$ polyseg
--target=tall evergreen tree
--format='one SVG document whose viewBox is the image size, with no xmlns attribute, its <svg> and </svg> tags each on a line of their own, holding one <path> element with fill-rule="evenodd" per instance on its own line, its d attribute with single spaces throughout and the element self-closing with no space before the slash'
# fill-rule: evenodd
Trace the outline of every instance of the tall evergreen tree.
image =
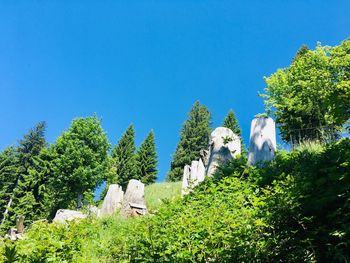
<svg viewBox="0 0 350 263">
<path fill-rule="evenodd" d="M 39 190 L 43 188 L 44 182 L 37 177 L 35 171 L 39 171 L 40 167 L 38 164 L 40 153 L 46 146 L 46 141 L 44 136 L 46 127 L 45 122 L 40 122 L 25 135 L 23 139 L 19 141 L 19 145 L 16 150 L 17 161 L 15 165 L 17 166 L 16 175 L 12 177 L 13 181 L 11 187 L 13 192 L 8 196 L 9 200 L 3 216 L 5 223 L 5 218 L 8 213 L 8 220 L 4 226 L 13 225 L 17 216 L 21 215 L 25 216 L 25 222 L 29 223 L 38 218 L 43 210 L 42 201 L 42 196 Z"/>
<path fill-rule="evenodd" d="M 209 140 L 209 136 L 211 131 L 211 126 L 210 122 L 211 118 L 211 115 L 207 108 L 198 101 L 197 100 L 189 113 L 187 121 L 184 124 L 181 130 L 180 135 L 180 141 L 178 144 L 171 163 L 171 168 L 167 176 L 167 181 L 177 181 L 182 179 L 183 173 L 183 169 L 186 164 L 190 164 L 192 161 L 200 158 L 200 151 L 204 149 L 208 149 Z"/>
<path fill-rule="evenodd" d="M 110 178 L 109 183 L 118 183 L 125 190 L 128 183 L 130 179 L 136 179 L 138 178 L 137 174 L 135 154 L 135 135 L 134 126 L 131 124 L 127 129 L 112 152 L 112 159 L 115 172 L 112 178 Z"/>
<path fill-rule="evenodd" d="M 108 151 L 110 147 L 106 134 L 102 128 L 100 121 L 96 116 L 74 119 L 70 128 L 62 133 L 58 138 L 52 149 L 53 153 L 53 177 L 50 181 L 53 190 L 56 209 L 78 206 L 82 206 L 83 196 L 85 201 L 92 196 L 96 186 L 106 178 L 108 162 Z"/>
<path fill-rule="evenodd" d="M 233 110 L 231 109 L 226 116 L 223 122 L 222 126 L 230 129 L 237 135 L 240 137 L 241 143 L 241 152 L 244 153 L 245 151 L 245 149 L 242 137 L 242 132 L 239 124 L 235 114 Z"/>
<path fill-rule="evenodd" d="M 18 176 L 18 156 L 15 147 L 9 147 L 0 153 L 0 218 L 1 222 L 0 225 L 2 230 L 7 230 L 4 226 L 5 221 L 8 215 L 8 211 L 12 204 L 13 200 L 13 193 L 15 188 L 17 184 Z"/>
<path fill-rule="evenodd" d="M 157 156 L 155 144 L 154 132 L 152 130 L 147 136 L 143 143 L 140 146 L 136 154 L 136 158 L 137 174 L 138 178 L 146 185 L 150 184 L 155 183 L 155 182 L 157 178 Z"/>
</svg>

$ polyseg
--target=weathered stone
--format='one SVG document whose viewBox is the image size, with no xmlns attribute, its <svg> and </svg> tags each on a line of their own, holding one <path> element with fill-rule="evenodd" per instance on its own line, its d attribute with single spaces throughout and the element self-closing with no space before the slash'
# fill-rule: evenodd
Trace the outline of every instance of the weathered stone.
<svg viewBox="0 0 350 263">
<path fill-rule="evenodd" d="M 248 158 L 248 163 L 252 165 L 256 165 L 258 163 L 269 161 L 273 159 L 276 151 L 276 133 L 275 124 L 272 118 L 268 117 L 259 117 L 253 119 L 251 124 L 250 139 L 249 151 Z"/>
<path fill-rule="evenodd" d="M 189 165 L 185 165 L 184 168 L 182 184 L 182 188 L 181 193 L 183 195 L 187 194 L 189 191 L 190 172 L 190 167 Z"/>
<path fill-rule="evenodd" d="M 5 236 L 6 239 L 11 239 L 9 240 L 15 241 L 23 238 L 24 228 L 24 216 L 18 216 L 16 219 L 16 228 L 10 228 Z"/>
<path fill-rule="evenodd" d="M 16 241 L 17 239 L 17 230 L 14 228 L 10 228 L 5 236 L 6 239 L 11 239 L 9 240 Z"/>
<path fill-rule="evenodd" d="M 64 209 L 59 209 L 56 213 L 55 217 L 53 220 L 53 222 L 60 223 L 64 223 L 67 221 L 71 221 L 77 219 L 82 219 L 87 217 L 87 215 L 79 211 Z"/>
<path fill-rule="evenodd" d="M 197 185 L 205 179 L 205 168 L 202 159 L 199 159 L 199 161 L 193 161 L 191 162 L 191 166 L 187 165 L 184 167 L 184 171 L 182 187 L 182 195 L 186 194 Z"/>
<path fill-rule="evenodd" d="M 208 166 L 209 156 L 209 151 L 207 150 L 202 149 L 204 150 L 200 150 L 200 159 L 202 160 L 204 167 L 207 167 Z"/>
<path fill-rule="evenodd" d="M 145 204 L 144 193 L 144 184 L 137 180 L 133 179 L 129 181 L 126 192 L 125 193 L 121 211 L 122 216 L 129 217 L 131 216 L 144 215 L 147 213 L 146 202 Z"/>
<path fill-rule="evenodd" d="M 89 216 L 92 215 L 99 217 L 100 215 L 100 211 L 101 211 L 98 207 L 94 206 L 93 207 L 92 205 L 88 207 L 88 214 Z"/>
<path fill-rule="evenodd" d="M 211 134 L 210 141 L 209 156 L 208 165 L 205 173 L 209 176 L 213 175 L 216 169 L 219 164 L 227 161 L 233 158 L 239 154 L 241 154 L 241 142 L 240 137 L 232 132 L 229 128 L 223 127 L 217 127 Z"/>
<path fill-rule="evenodd" d="M 192 161 L 191 166 L 191 170 L 190 179 L 193 185 L 194 186 L 198 185 L 200 182 L 204 181 L 205 177 L 205 168 L 202 159 L 199 159 L 199 161 Z"/>
<path fill-rule="evenodd" d="M 17 233 L 20 234 L 24 232 L 24 218 L 26 217 L 22 216 L 18 216 L 16 219 L 16 225 Z"/>
<path fill-rule="evenodd" d="M 111 184 L 108 189 L 107 193 L 104 199 L 101 210 L 99 215 L 102 216 L 111 215 L 118 209 L 122 207 L 123 197 L 124 194 L 122 190 L 122 187 L 116 184 Z"/>
</svg>

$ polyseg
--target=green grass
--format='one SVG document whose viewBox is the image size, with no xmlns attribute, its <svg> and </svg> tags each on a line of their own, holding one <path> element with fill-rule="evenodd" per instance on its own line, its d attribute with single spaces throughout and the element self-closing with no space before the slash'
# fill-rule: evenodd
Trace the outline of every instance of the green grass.
<svg viewBox="0 0 350 263">
<path fill-rule="evenodd" d="M 146 186 L 145 191 L 145 198 L 147 207 L 150 212 L 157 210 L 159 207 L 164 201 L 173 200 L 180 197 L 181 195 L 181 182 L 164 182 L 160 183 L 157 183 Z"/>
</svg>

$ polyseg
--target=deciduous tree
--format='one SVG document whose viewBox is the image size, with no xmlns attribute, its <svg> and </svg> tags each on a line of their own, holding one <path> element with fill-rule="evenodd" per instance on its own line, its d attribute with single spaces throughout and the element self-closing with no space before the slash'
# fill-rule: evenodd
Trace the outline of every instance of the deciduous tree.
<svg viewBox="0 0 350 263">
<path fill-rule="evenodd" d="M 346 40 L 338 46 L 334 47 L 321 46 L 319 43 L 315 50 L 302 49 L 297 55 L 290 66 L 283 69 L 279 69 L 276 73 L 265 79 L 267 86 L 263 95 L 267 109 L 270 112 L 276 117 L 276 122 L 281 132 L 283 140 L 288 141 L 299 142 L 305 140 L 325 140 L 334 139 L 338 131 L 342 130 L 345 124 L 350 118 L 350 40 Z"/>
<path fill-rule="evenodd" d="M 107 169 L 108 151 L 110 147 L 106 134 L 102 128 L 100 120 L 95 116 L 84 118 L 79 118 L 72 121 L 71 127 L 60 135 L 53 147 L 53 176 L 51 183 L 55 193 L 56 208 L 66 208 L 76 204 L 79 208 L 82 204 L 82 198 L 91 197 L 97 185 L 103 181 L 106 177 Z"/>
</svg>

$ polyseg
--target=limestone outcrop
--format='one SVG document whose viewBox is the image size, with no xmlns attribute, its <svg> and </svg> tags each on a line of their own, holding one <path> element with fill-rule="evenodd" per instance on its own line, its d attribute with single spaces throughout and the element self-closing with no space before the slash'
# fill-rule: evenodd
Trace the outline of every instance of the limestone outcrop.
<svg viewBox="0 0 350 263">
<path fill-rule="evenodd" d="M 79 211 L 64 209 L 59 209 L 56 213 L 55 217 L 53 220 L 53 222 L 58 223 L 65 223 L 65 222 L 74 220 L 79 219 L 83 219 L 87 217 L 87 215 Z"/>
<path fill-rule="evenodd" d="M 193 161 L 191 162 L 191 166 L 187 165 L 184 168 L 184 172 L 182 184 L 182 195 L 183 195 L 187 194 L 190 190 L 201 182 L 204 181 L 205 177 L 205 167 L 201 158 L 197 161 Z"/>
<path fill-rule="evenodd" d="M 190 191 L 190 183 L 189 185 L 190 179 L 190 167 L 189 165 L 185 165 L 184 168 L 183 174 L 182 185 L 181 194 L 182 196 L 186 194 Z"/>
<path fill-rule="evenodd" d="M 89 206 L 88 207 L 88 216 L 92 216 L 91 215 L 99 217 L 100 215 L 100 209 L 98 207 L 91 205 Z"/>
<path fill-rule="evenodd" d="M 122 187 L 116 184 L 111 184 L 108 189 L 107 193 L 105 197 L 101 208 L 98 215 L 101 216 L 111 215 L 115 212 L 122 207 L 124 192 L 122 191 Z"/>
<path fill-rule="evenodd" d="M 144 184 L 137 180 L 133 179 L 129 181 L 129 182 L 125 193 L 121 211 L 121 215 L 125 217 L 127 217 L 143 215 L 147 214 L 147 209 L 144 196 Z"/>
<path fill-rule="evenodd" d="M 189 193 L 193 188 L 205 179 L 205 176 L 212 176 L 214 173 L 218 165 L 231 159 L 235 157 L 239 154 L 241 154 L 241 141 L 239 136 L 235 134 L 228 128 L 222 127 L 218 127 L 211 133 L 209 150 L 204 150 L 204 149 L 200 151 L 200 159 L 195 161 L 191 161 L 191 165 L 185 165 L 184 170 L 182 184 L 182 195 Z"/>
<path fill-rule="evenodd" d="M 276 151 L 276 134 L 275 123 L 272 118 L 268 117 L 258 117 L 253 119 L 251 124 L 250 139 L 248 159 L 248 163 L 252 165 L 256 165 L 258 163 L 269 161 L 273 159 Z"/>
<path fill-rule="evenodd" d="M 211 134 L 210 139 L 210 143 L 208 165 L 206 171 L 206 176 L 212 176 L 219 164 L 227 161 L 235 157 L 239 154 L 241 154 L 241 141 L 239 136 L 234 133 L 229 128 L 223 127 L 217 127 Z"/>
<path fill-rule="evenodd" d="M 10 240 L 15 241 L 23 238 L 24 228 L 24 216 L 18 216 L 16 219 L 16 228 L 10 228 L 5 236 L 5 238 L 10 239 Z"/>
</svg>

